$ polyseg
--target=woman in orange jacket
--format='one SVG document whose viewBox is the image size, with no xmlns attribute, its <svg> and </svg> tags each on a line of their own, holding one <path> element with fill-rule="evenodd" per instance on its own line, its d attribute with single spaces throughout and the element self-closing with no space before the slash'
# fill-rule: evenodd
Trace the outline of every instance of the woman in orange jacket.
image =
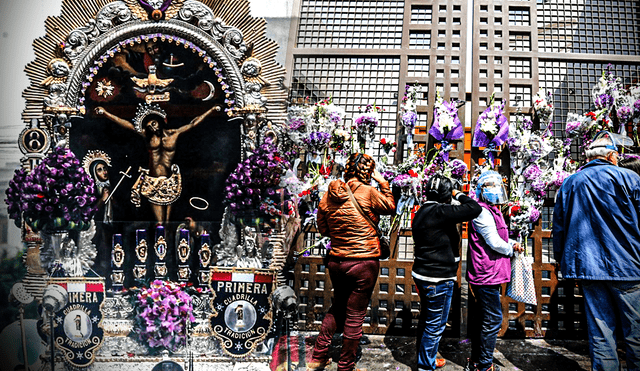
<svg viewBox="0 0 640 371">
<path fill-rule="evenodd" d="M 376 231 L 351 201 L 348 186 L 361 210 L 375 223 L 379 223 L 380 215 L 388 215 L 395 212 L 395 203 L 388 183 L 375 169 L 375 162 L 369 155 L 356 153 L 351 155 L 345 168 L 344 179 L 331 182 L 327 191 L 319 204 L 317 222 L 321 235 L 330 237 L 331 245 L 327 267 L 334 286 L 334 302 L 324 318 L 321 329 L 316 341 L 311 361 L 307 365 L 307 371 L 321 371 L 329 362 L 328 351 L 334 333 L 340 330 L 343 334 L 343 343 L 337 371 L 354 371 L 357 347 L 362 334 L 362 327 L 367 309 L 379 272 L 380 242 Z M 379 184 L 380 190 L 370 185 L 371 178 Z"/>
</svg>

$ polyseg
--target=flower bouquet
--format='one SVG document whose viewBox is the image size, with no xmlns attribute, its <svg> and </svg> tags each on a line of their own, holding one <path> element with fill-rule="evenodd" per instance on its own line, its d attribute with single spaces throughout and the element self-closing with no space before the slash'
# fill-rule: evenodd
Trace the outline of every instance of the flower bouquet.
<svg viewBox="0 0 640 371">
<path fill-rule="evenodd" d="M 510 127 L 509 137 L 507 141 L 511 155 L 511 176 L 509 210 L 511 231 L 526 239 L 531 228 L 531 224 L 537 222 L 540 216 L 540 209 L 543 205 L 548 189 L 559 187 L 573 169 L 572 163 L 568 160 L 570 141 L 564 141 L 554 138 L 546 128 L 541 132 L 532 130 L 532 121 L 518 113 L 515 124 Z M 553 166 L 550 166 L 549 154 L 554 153 Z"/>
<path fill-rule="evenodd" d="M 380 142 L 381 149 L 383 150 L 384 154 L 381 158 L 381 162 L 387 165 L 392 154 L 396 152 L 397 142 L 391 140 L 386 138 L 381 138 L 379 144 Z"/>
<path fill-rule="evenodd" d="M 290 215 L 291 211 L 290 198 L 288 191 L 280 186 L 282 178 L 289 168 L 288 162 L 281 157 L 274 145 L 268 141 L 259 147 L 257 151 L 243 162 L 239 163 L 234 171 L 229 176 L 226 181 L 224 204 L 229 207 L 230 211 L 236 218 L 268 216 Z M 282 212 L 270 212 L 275 209 Z"/>
<path fill-rule="evenodd" d="M 193 315 L 192 300 L 191 296 L 185 292 L 185 284 L 177 284 L 169 281 L 155 280 L 146 288 L 140 289 L 138 293 L 132 296 L 132 303 L 136 312 L 134 319 L 134 335 L 138 341 L 148 346 L 151 354 L 155 354 L 165 349 L 173 352 L 186 345 L 187 324 L 196 321 Z"/>
<path fill-rule="evenodd" d="M 534 107 L 535 113 L 539 120 L 541 127 L 543 124 L 547 126 L 547 130 L 550 130 L 551 126 L 551 120 L 553 115 L 554 109 L 551 92 L 546 92 L 541 88 L 534 97 Z"/>
<path fill-rule="evenodd" d="M 303 138 L 303 142 L 306 144 L 307 148 L 310 152 L 316 153 L 320 153 L 324 151 L 328 146 L 331 140 L 331 134 L 326 132 L 318 131 L 316 132 L 311 132 L 307 137 Z"/>
<path fill-rule="evenodd" d="M 412 208 L 415 203 L 419 200 L 420 188 L 421 181 L 424 177 L 424 170 L 426 162 L 426 153 L 419 152 L 408 157 L 407 159 L 397 166 L 396 176 L 390 182 L 392 186 L 399 188 L 401 192 L 401 196 L 396 205 L 396 218 L 399 223 L 399 217 L 407 210 Z"/>
<path fill-rule="evenodd" d="M 501 145 L 505 142 L 508 137 L 509 131 L 509 126 L 507 118 L 504 114 L 504 109 L 505 103 L 502 99 L 498 102 L 494 102 L 494 96 L 492 93 L 489 106 L 479 117 L 476 124 L 472 145 L 475 147 L 486 147 L 484 152 L 491 167 L 494 166 L 495 153 Z"/>
<path fill-rule="evenodd" d="M 612 66 L 610 63 L 606 69 L 602 71 L 602 74 L 597 83 L 592 90 L 592 97 L 597 110 L 604 109 L 608 111 L 611 110 L 618 99 L 622 95 L 624 90 L 621 82 L 612 71 Z"/>
<path fill-rule="evenodd" d="M 439 90 L 436 97 L 436 101 L 434 105 L 434 121 L 429 132 L 435 139 L 441 142 L 443 154 L 445 161 L 448 161 L 448 153 L 452 148 L 452 146 L 448 144 L 449 141 L 462 139 L 464 136 L 464 130 L 458 116 L 458 110 L 455 102 L 451 101 L 444 101 L 440 94 Z"/>
<path fill-rule="evenodd" d="M 444 175 L 450 178 L 455 181 L 459 184 L 463 184 L 464 178 L 468 172 L 468 168 L 467 164 L 463 161 L 459 159 L 453 159 L 447 163 L 444 173 Z"/>
<path fill-rule="evenodd" d="M 568 113 L 565 131 L 573 138 L 578 138 L 582 155 L 597 133 L 604 130 L 626 136 L 628 124 L 632 124 L 633 140 L 637 146 L 640 142 L 638 136 L 638 124 L 640 124 L 640 85 L 626 86 L 622 83 L 620 78 L 616 77 L 612 71 L 612 66 L 609 64 L 592 90 L 592 98 L 596 109 L 581 115 Z"/>
<path fill-rule="evenodd" d="M 97 200 L 94 194 L 94 182 L 84 170 L 76 156 L 69 149 L 56 147 L 28 174 L 23 170 L 17 170 L 6 192 L 8 208 L 11 217 L 18 223 L 20 216 L 34 231 L 45 230 L 51 231 L 58 230 L 87 230 L 90 226 L 90 221 L 97 210 L 96 206 Z"/>
<path fill-rule="evenodd" d="M 421 90 L 421 86 L 416 83 L 414 86 L 406 85 L 405 88 L 405 94 L 403 97 L 401 107 L 401 122 L 405 129 L 407 136 L 407 141 L 408 149 L 411 153 L 413 149 L 413 141 L 412 139 L 414 130 L 418 119 L 417 110 L 417 98 L 418 94 Z"/>
<path fill-rule="evenodd" d="M 360 112 L 354 121 L 354 128 L 358 135 L 358 139 L 361 151 L 365 150 L 367 138 L 373 138 L 375 128 L 379 126 L 381 117 L 379 116 L 384 109 L 374 104 L 369 104 L 363 109 L 359 108 Z"/>
<path fill-rule="evenodd" d="M 507 204 L 509 219 L 509 229 L 521 236 L 528 236 L 531 223 L 535 223 L 540 217 L 540 210 L 535 206 L 532 197 L 520 200 L 510 201 Z"/>
</svg>

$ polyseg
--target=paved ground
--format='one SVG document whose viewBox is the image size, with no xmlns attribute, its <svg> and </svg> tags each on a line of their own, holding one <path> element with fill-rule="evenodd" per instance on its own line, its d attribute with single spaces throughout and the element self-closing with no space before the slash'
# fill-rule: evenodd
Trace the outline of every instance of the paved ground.
<svg viewBox="0 0 640 371">
<path fill-rule="evenodd" d="M 495 361 L 504 370 L 547 371 L 588 371 L 590 364 L 588 353 L 588 345 L 586 341 L 562 341 L 537 339 L 517 340 L 507 340 L 499 339 L 494 355 Z M 357 364 L 357 368 L 364 368 L 368 371 L 385 371 L 389 370 L 402 371 L 416 371 L 415 339 L 408 337 L 374 336 L 370 335 L 363 338 L 361 342 L 362 355 Z M 440 357 L 447 359 L 447 364 L 441 371 L 447 371 L 462 370 L 470 353 L 470 342 L 465 339 L 443 339 L 440 345 Z M 302 371 L 306 369 L 304 363 L 294 362 L 299 359 L 309 358 L 315 339 L 316 333 L 299 333 L 299 341 L 295 341 L 289 347 L 294 354 L 299 350 L 299 355 L 293 355 L 293 361 L 290 370 Z M 340 339 L 335 337 L 331 352 L 333 358 L 338 359 L 340 347 Z M 326 367 L 326 371 L 336 371 L 336 364 L 334 363 Z M 280 370 L 287 370 L 286 365 L 282 364 Z M 305 347 L 297 346 L 302 344 L 304 338 Z"/>
</svg>

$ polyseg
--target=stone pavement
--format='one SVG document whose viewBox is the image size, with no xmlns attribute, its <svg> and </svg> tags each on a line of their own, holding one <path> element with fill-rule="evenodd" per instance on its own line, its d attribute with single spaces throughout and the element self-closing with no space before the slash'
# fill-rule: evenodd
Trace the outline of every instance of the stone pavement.
<svg viewBox="0 0 640 371">
<path fill-rule="evenodd" d="M 531 339 L 499 339 L 494 354 L 495 363 L 501 366 L 503 370 L 550 371 L 590 371 L 590 363 L 588 355 L 588 342 L 582 341 Z M 356 367 L 370 371 L 394 370 L 399 371 L 416 371 L 415 339 L 410 337 L 400 337 L 376 335 L 367 335 L 361 340 L 362 355 Z M 443 338 L 440 344 L 439 356 L 446 359 L 447 363 L 442 371 L 457 371 L 463 369 L 470 354 L 470 342 L 466 339 Z M 292 345 L 289 349 L 300 351 L 299 357 L 309 359 L 315 341 L 316 333 L 310 332 L 298 333 L 300 338 L 304 337 L 305 348 Z M 338 360 L 341 340 L 336 336 L 332 345 L 331 356 Z M 293 361 L 290 370 L 302 371 L 306 369 L 303 364 Z M 325 369 L 329 371 L 336 371 L 336 364 L 332 363 Z M 278 369 L 287 370 L 284 364 Z"/>
</svg>

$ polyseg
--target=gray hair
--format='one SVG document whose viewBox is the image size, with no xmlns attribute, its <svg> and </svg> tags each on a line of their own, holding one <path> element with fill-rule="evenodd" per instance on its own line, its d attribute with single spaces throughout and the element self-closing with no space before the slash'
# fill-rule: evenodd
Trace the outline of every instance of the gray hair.
<svg viewBox="0 0 640 371">
<path fill-rule="evenodd" d="M 586 159 L 591 159 L 597 157 L 604 157 L 608 156 L 612 152 L 616 152 L 616 149 L 607 148 L 607 146 L 614 146 L 613 142 L 610 138 L 606 137 L 602 137 L 597 139 L 590 144 L 585 152 Z"/>
</svg>

